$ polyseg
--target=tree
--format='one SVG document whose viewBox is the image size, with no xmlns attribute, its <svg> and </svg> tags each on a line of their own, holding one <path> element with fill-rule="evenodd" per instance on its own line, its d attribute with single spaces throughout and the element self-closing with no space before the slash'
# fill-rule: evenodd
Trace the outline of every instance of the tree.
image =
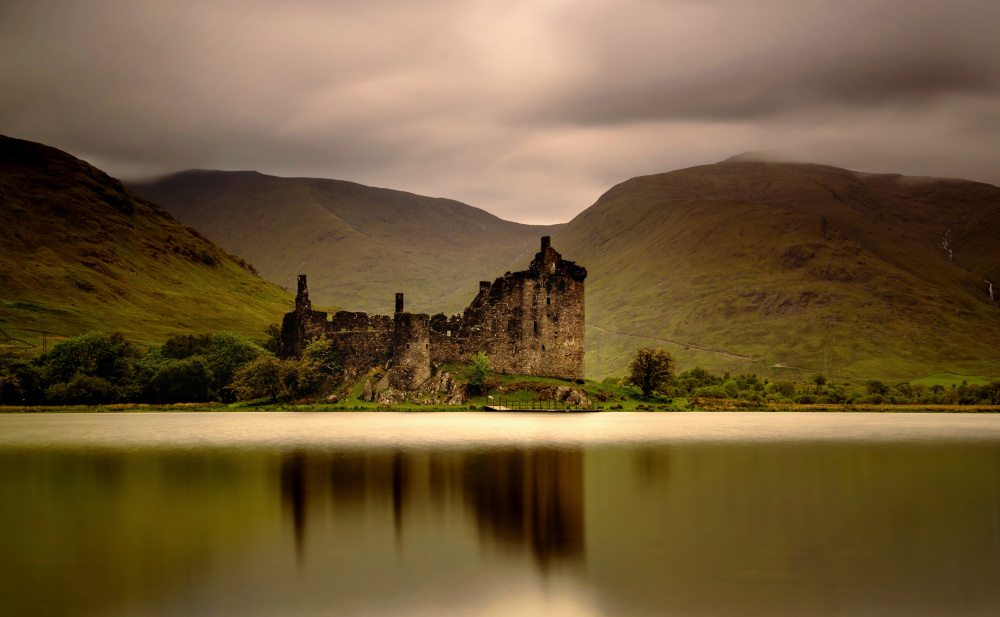
<svg viewBox="0 0 1000 617">
<path fill-rule="evenodd" d="M 119 333 L 107 334 L 95 331 L 59 342 L 42 358 L 47 380 L 51 383 L 70 382 L 78 372 L 88 376 L 101 378 L 116 386 L 127 386 L 134 377 L 136 363 L 140 354 L 139 350 Z"/>
<path fill-rule="evenodd" d="M 276 402 L 278 394 L 283 393 L 285 388 L 282 378 L 282 362 L 271 355 L 262 355 L 236 370 L 233 378 L 231 387 L 240 400 L 248 400 L 266 397 L 270 397 L 272 402 Z"/>
<path fill-rule="evenodd" d="M 303 353 L 303 360 L 314 365 L 315 369 L 326 375 L 333 375 L 341 370 L 339 359 L 339 354 L 333 342 L 323 335 L 311 342 L 307 345 Z"/>
<path fill-rule="evenodd" d="M 629 374 L 627 381 L 641 390 L 644 399 L 648 399 L 653 392 L 662 391 L 673 379 L 676 367 L 674 359 L 666 349 L 640 348 L 636 353 L 628 367 Z"/>
<path fill-rule="evenodd" d="M 225 399 L 229 398 L 230 385 L 237 370 L 260 356 L 267 354 L 265 350 L 249 338 L 228 332 L 218 332 L 213 334 L 208 357 L 209 367 L 212 372 L 216 391 Z"/>
<path fill-rule="evenodd" d="M 880 381 L 872 379 L 866 382 L 866 387 L 869 393 L 873 395 L 877 394 L 883 396 L 887 394 L 889 389 L 887 385 Z"/>
<path fill-rule="evenodd" d="M 207 354 L 212 344 L 212 335 L 206 334 L 204 335 L 178 335 L 171 337 L 164 342 L 160 349 L 161 354 L 165 357 L 179 360 L 198 355 L 203 356 Z"/>
<path fill-rule="evenodd" d="M 157 402 L 175 403 L 180 402 L 201 402 L 209 400 L 212 381 L 212 373 L 205 358 L 201 356 L 193 356 L 182 360 L 168 360 L 161 364 L 150 380 L 150 386 L 153 396 Z"/>
<path fill-rule="evenodd" d="M 479 393 L 483 393 L 488 375 L 491 367 L 490 362 L 486 354 L 480 351 L 472 357 L 472 362 L 466 372 L 466 376 L 471 390 Z"/>
<path fill-rule="evenodd" d="M 818 386 L 822 386 L 826 384 L 827 380 L 825 375 L 821 373 L 817 373 L 817 374 L 813 376 L 812 381 Z"/>
</svg>

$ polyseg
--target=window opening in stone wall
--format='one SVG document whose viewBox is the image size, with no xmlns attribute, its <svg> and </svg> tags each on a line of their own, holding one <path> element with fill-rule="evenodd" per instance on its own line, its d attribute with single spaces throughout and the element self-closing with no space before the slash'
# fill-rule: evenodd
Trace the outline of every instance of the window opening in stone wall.
<svg viewBox="0 0 1000 617">
<path fill-rule="evenodd" d="M 410 344 L 406 344 L 406 349 L 409 350 L 410 348 Z"/>
<path fill-rule="evenodd" d="M 428 349 L 429 348 L 429 344 L 425 343 L 425 349 Z"/>
<path fill-rule="evenodd" d="M 452 333 L 449 329 L 446 333 L 447 336 L 450 337 L 452 336 Z"/>
<path fill-rule="evenodd" d="M 538 334 L 538 325 L 537 321 L 534 321 L 533 324 L 534 333 Z"/>
<path fill-rule="evenodd" d="M 542 352 L 543 351 L 545 351 L 545 347 L 543 344 L 541 347 Z"/>
<path fill-rule="evenodd" d="M 549 305 L 551 304 L 551 299 L 552 298 L 548 297 L 546 299 L 546 304 Z"/>
</svg>

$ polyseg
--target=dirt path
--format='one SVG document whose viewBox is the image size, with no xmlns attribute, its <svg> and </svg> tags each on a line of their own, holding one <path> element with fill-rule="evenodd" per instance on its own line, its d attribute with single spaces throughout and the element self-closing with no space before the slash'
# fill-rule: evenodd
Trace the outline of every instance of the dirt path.
<svg viewBox="0 0 1000 617">
<path fill-rule="evenodd" d="M 627 336 L 668 343 L 678 346 L 731 358 L 754 362 L 753 357 L 734 353 L 723 350 L 717 350 L 701 347 L 693 344 L 675 341 L 667 339 L 616 331 L 608 330 L 588 323 L 587 326 L 603 332 L 623 336 Z"/>
</svg>

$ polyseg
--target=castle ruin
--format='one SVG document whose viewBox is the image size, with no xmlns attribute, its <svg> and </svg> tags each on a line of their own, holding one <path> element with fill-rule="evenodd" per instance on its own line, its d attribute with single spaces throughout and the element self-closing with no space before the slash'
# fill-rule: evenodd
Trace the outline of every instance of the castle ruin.
<svg viewBox="0 0 1000 617">
<path fill-rule="evenodd" d="M 431 377 L 433 365 L 452 362 L 468 362 L 480 350 L 489 357 L 492 370 L 499 373 L 545 376 L 569 380 L 584 378 L 584 281 L 587 275 L 586 269 L 564 259 L 550 246 L 550 237 L 542 237 L 540 250 L 526 271 L 508 273 L 492 282 L 482 280 L 478 294 L 462 314 L 450 316 L 405 312 L 403 294 L 397 292 L 394 316 L 370 315 L 363 312 L 339 311 L 332 315 L 311 309 L 305 275 L 299 275 L 295 310 L 284 315 L 281 337 L 281 356 L 286 357 L 299 356 L 310 341 L 323 335 L 333 342 L 349 375 L 354 377 L 375 366 L 386 366 L 395 388 L 414 390 Z"/>
</svg>

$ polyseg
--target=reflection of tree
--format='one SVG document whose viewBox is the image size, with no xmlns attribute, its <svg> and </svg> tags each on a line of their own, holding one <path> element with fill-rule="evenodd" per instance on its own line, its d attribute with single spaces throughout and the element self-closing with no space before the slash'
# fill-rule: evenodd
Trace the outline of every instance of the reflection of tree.
<svg viewBox="0 0 1000 617">
<path fill-rule="evenodd" d="M 397 539 L 401 541 L 407 510 L 422 502 L 444 503 L 449 500 L 469 508 L 483 533 L 507 545 L 528 549 L 544 568 L 557 559 L 582 557 L 584 546 L 583 497 L 583 456 L 580 450 L 539 449 L 480 452 L 424 451 L 340 452 L 336 453 L 295 451 L 286 455 L 281 463 L 281 494 L 292 515 L 297 551 L 301 558 L 305 540 L 307 505 L 332 498 L 335 508 L 378 504 L 391 509 Z"/>
<path fill-rule="evenodd" d="M 517 544 L 527 544 L 538 561 L 546 567 L 553 559 L 582 556 L 584 545 L 583 503 L 583 464 L 581 451 L 549 450 L 517 450 L 480 454 L 470 457 L 465 467 L 465 493 L 482 528 L 488 530 L 501 540 Z"/>
<path fill-rule="evenodd" d="M 306 513 L 306 486 L 305 482 L 306 454 L 301 451 L 297 451 L 287 456 L 282 460 L 281 471 L 281 493 L 284 502 L 291 508 L 297 556 L 300 560 L 303 556 L 305 535 Z"/>
</svg>

